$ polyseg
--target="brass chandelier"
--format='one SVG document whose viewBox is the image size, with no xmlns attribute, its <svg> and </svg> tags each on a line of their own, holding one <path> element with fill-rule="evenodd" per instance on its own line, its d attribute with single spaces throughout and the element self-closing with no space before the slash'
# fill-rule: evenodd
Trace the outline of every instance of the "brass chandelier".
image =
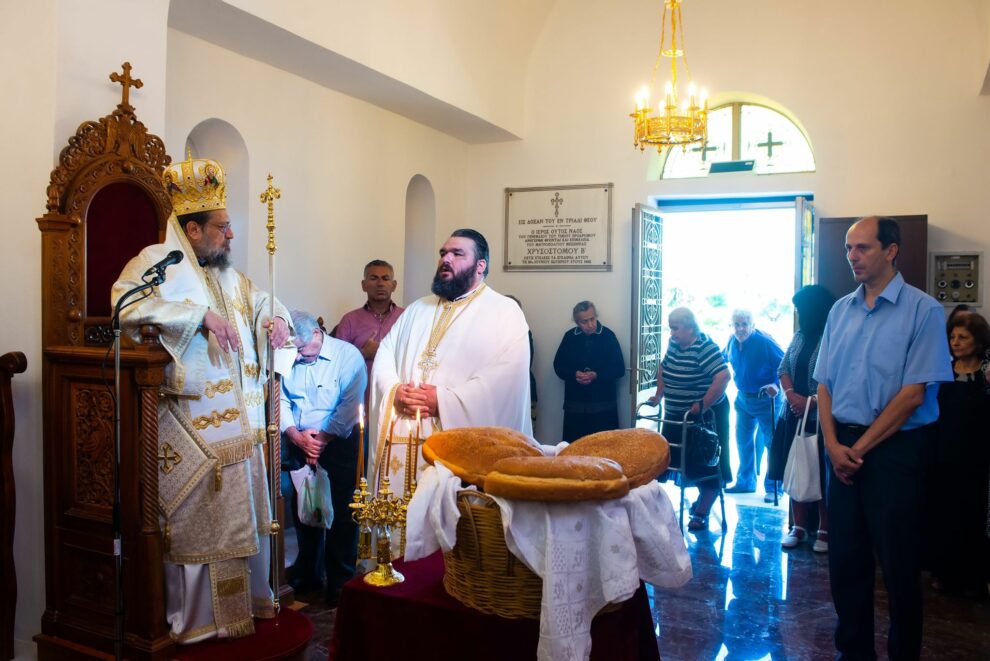
<svg viewBox="0 0 990 661">
<path fill-rule="evenodd" d="M 684 50 L 683 23 L 681 13 L 682 0 L 664 0 L 660 46 L 650 85 L 642 87 L 636 98 L 636 111 L 630 115 L 635 123 L 634 146 L 643 151 L 649 145 L 656 146 L 660 153 L 666 148 L 680 145 L 684 151 L 689 144 L 704 142 L 707 138 L 708 98 L 704 90 L 699 93 L 691 77 Z M 662 57 L 670 58 L 671 78 L 665 84 L 663 97 L 659 99 L 655 111 L 650 106 L 649 94 L 656 84 L 656 78 Z M 683 58 L 683 69 L 688 81 L 686 94 L 681 95 L 678 83 L 678 58 Z M 667 48 L 668 24 L 670 37 Z"/>
</svg>

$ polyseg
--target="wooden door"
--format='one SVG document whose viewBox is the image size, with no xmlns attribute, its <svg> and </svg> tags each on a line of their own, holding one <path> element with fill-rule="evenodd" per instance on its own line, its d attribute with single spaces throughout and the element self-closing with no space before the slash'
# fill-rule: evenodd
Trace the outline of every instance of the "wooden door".
<svg viewBox="0 0 990 661">
<path fill-rule="evenodd" d="M 857 286 L 846 258 L 845 243 L 845 234 L 858 217 L 819 218 L 816 229 L 816 282 L 828 288 L 837 298 L 854 291 Z M 887 216 L 897 221 L 900 227 L 902 241 L 897 258 L 897 268 L 902 274 L 906 282 L 923 291 L 927 291 L 927 215 L 906 215 L 902 216 Z"/>
</svg>

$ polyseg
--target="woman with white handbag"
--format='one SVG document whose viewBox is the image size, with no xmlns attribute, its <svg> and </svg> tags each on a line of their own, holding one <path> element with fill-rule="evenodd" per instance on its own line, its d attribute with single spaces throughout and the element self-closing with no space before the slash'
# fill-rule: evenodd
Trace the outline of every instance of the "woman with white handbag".
<svg viewBox="0 0 990 661">
<path fill-rule="evenodd" d="M 836 299 L 827 289 L 819 285 L 809 285 L 796 292 L 792 300 L 796 308 L 799 327 L 784 355 L 778 373 L 787 403 L 776 429 L 769 459 L 768 480 L 787 480 L 784 489 L 790 496 L 793 524 L 782 540 L 783 548 L 794 548 L 809 539 L 809 528 L 816 508 L 818 513 L 818 529 L 813 546 L 814 551 L 823 553 L 828 551 L 827 518 L 824 496 L 825 490 L 824 447 L 822 439 L 818 433 L 816 392 L 817 384 L 812 377 L 827 316 Z"/>
</svg>

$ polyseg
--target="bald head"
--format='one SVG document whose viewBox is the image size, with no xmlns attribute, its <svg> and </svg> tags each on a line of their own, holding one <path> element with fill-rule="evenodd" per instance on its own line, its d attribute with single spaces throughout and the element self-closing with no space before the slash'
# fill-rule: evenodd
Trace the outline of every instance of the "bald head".
<svg viewBox="0 0 990 661">
<path fill-rule="evenodd" d="M 887 283 L 893 277 L 901 240 L 899 227 L 893 219 L 874 216 L 869 216 L 860 219 L 851 226 L 846 235 L 846 245 L 847 259 L 853 272 L 854 279 L 869 286 Z"/>
</svg>

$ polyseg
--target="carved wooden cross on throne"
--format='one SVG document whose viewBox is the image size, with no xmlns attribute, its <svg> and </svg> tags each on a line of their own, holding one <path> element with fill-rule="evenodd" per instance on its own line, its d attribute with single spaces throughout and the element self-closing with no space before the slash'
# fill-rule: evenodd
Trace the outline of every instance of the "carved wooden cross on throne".
<svg viewBox="0 0 990 661">
<path fill-rule="evenodd" d="M 132 78 L 130 74 L 132 67 L 129 62 L 124 62 L 122 66 L 123 72 L 123 76 L 115 72 L 110 74 L 110 81 L 122 84 L 122 101 L 120 105 L 132 109 L 129 103 L 129 88 L 132 87 L 139 89 L 143 87 L 143 83 L 140 79 Z"/>
</svg>

